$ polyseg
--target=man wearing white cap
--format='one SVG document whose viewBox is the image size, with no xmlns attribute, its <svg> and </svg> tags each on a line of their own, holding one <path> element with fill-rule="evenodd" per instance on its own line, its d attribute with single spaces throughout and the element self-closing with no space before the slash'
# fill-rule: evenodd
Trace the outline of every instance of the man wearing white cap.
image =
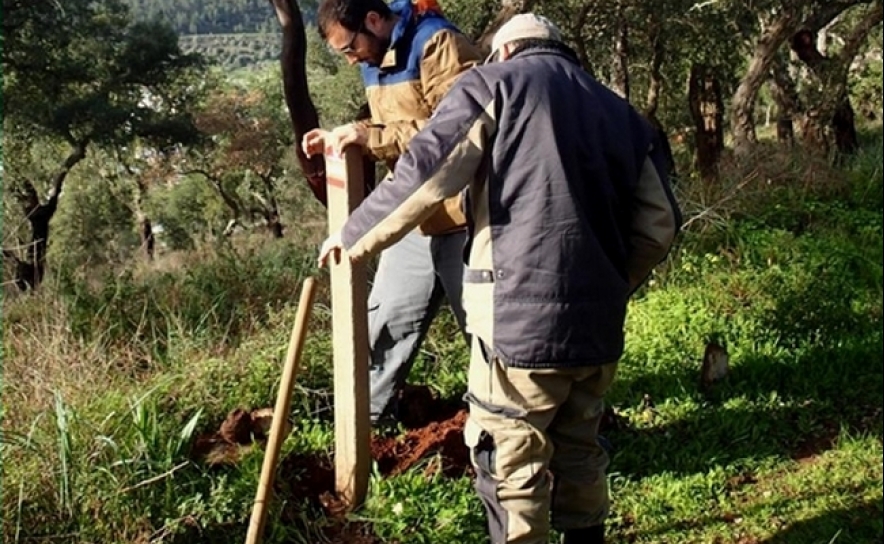
<svg viewBox="0 0 884 544">
<path fill-rule="evenodd" d="M 476 488 L 486 508 L 491 539 L 494 544 L 548 544 L 551 526 L 563 532 L 565 544 L 602 544 L 609 502 L 605 471 L 609 458 L 596 437 L 605 395 L 613 380 L 624 343 L 623 326 L 629 297 L 667 254 L 682 220 L 668 181 L 669 150 L 658 133 L 628 103 L 587 75 L 550 20 L 531 14 L 523 14 L 503 25 L 494 37 L 488 63 L 466 72 L 447 94 L 425 128 L 415 136 L 397 165 L 394 178 L 381 184 L 353 214 L 340 234 L 331 236 L 322 247 L 320 262 L 344 252 L 352 260 L 360 260 L 396 241 L 451 196 L 466 188 L 469 229 L 463 299 L 472 345 L 467 399 L 471 405 L 464 436 L 477 474 Z"/>
</svg>

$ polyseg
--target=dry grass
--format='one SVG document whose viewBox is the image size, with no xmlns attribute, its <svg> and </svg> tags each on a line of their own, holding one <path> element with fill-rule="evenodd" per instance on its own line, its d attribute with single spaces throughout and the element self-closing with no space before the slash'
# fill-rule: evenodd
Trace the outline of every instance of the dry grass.
<svg viewBox="0 0 884 544">
<path fill-rule="evenodd" d="M 779 200 L 787 193 L 792 200 L 803 200 L 808 197 L 831 199 L 845 196 L 850 190 L 850 180 L 825 156 L 813 154 L 800 147 L 788 148 L 772 143 L 759 143 L 750 156 L 740 156 L 728 151 L 721 160 L 719 179 L 714 182 L 705 182 L 697 177 L 689 177 L 680 181 L 676 188 L 677 195 L 685 216 L 685 229 L 701 232 L 712 226 L 719 226 L 736 217 L 752 217 L 770 209 L 771 202 Z"/>
<path fill-rule="evenodd" d="M 141 356 L 134 351 L 114 350 L 111 354 L 99 340 L 84 342 L 71 335 L 66 308 L 50 291 L 18 297 L 11 308 L 4 307 L 3 346 L 3 384 L 2 393 L 4 409 L 3 429 L 26 429 L 38 414 L 51 409 L 55 392 L 73 401 L 116 387 L 131 379 L 132 374 L 123 370 L 137 368 L 143 364 Z"/>
</svg>

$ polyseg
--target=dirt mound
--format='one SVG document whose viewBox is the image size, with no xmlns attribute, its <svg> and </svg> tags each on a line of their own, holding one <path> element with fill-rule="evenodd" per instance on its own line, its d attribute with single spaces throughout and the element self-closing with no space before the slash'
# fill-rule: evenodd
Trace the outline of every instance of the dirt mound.
<svg viewBox="0 0 884 544">
<path fill-rule="evenodd" d="M 220 425 L 218 431 L 204 433 L 197 436 L 191 448 L 190 457 L 195 460 L 210 465 L 222 465 L 235 463 L 256 444 L 262 447 L 266 442 L 272 424 L 273 408 L 263 408 L 250 411 L 240 408 L 231 411 Z M 290 422 L 286 421 L 282 432 L 287 435 L 293 427 Z"/>
<path fill-rule="evenodd" d="M 462 434 L 467 415 L 466 405 L 460 400 L 438 398 L 428 386 L 407 385 L 399 396 L 398 405 L 401 426 L 408 430 L 404 434 L 397 436 L 374 435 L 371 445 L 372 455 L 381 473 L 388 476 L 402 473 L 427 457 L 438 454 L 440 463 L 431 464 L 427 470 L 440 470 L 450 478 L 466 474 L 470 468 L 468 451 L 463 441 Z"/>
<path fill-rule="evenodd" d="M 402 473 L 429 456 L 438 455 L 438 461 L 427 466 L 427 473 L 440 471 L 447 476 L 456 477 L 467 473 L 469 466 L 468 450 L 463 443 L 462 432 L 468 414 L 462 402 L 437 398 L 428 387 L 410 386 L 399 397 L 399 407 L 403 417 L 400 423 L 406 432 L 398 436 L 379 433 L 373 434 L 370 449 L 382 475 L 390 476 Z M 305 502 L 325 514 L 330 522 L 323 530 L 325 538 L 333 544 L 375 544 L 380 541 L 372 534 L 370 525 L 362 522 L 351 522 L 346 519 L 346 508 L 335 494 L 334 460 L 325 454 L 291 454 L 280 461 L 274 487 L 276 497 L 290 505 L 281 514 L 282 522 L 296 522 L 301 519 Z M 272 409 L 248 410 L 240 408 L 230 412 L 216 431 L 204 433 L 196 438 L 191 451 L 193 459 L 212 466 L 234 464 L 254 446 L 265 447 L 272 420 Z M 286 425 L 285 432 L 291 432 L 291 424 Z"/>
<path fill-rule="evenodd" d="M 429 458 L 434 458 L 425 468 L 425 475 L 440 473 L 448 477 L 459 477 L 471 473 L 469 452 L 463 440 L 463 428 L 469 414 L 465 404 L 458 400 L 440 399 L 426 386 L 408 386 L 399 397 L 400 423 L 405 432 L 394 436 L 377 431 L 372 437 L 370 447 L 372 456 L 383 476 L 400 474 Z M 330 522 L 323 530 L 325 538 L 333 544 L 376 544 L 380 541 L 373 535 L 370 524 L 347 521 L 346 509 L 335 493 L 334 461 L 329 455 L 296 453 L 281 460 L 274 486 L 276 497 L 290 505 L 281 513 L 283 522 L 295 522 L 303 519 L 302 509 L 305 502 L 325 514 Z M 238 409 L 231 412 L 216 432 L 204 434 L 197 438 L 192 451 L 193 458 L 211 464 L 226 464 L 235 462 L 251 447 L 264 445 L 272 419 L 272 408 L 250 411 Z M 619 429 L 622 423 L 613 410 L 608 409 L 601 426 L 605 430 Z M 290 424 L 285 430 L 290 433 Z"/>
<path fill-rule="evenodd" d="M 400 436 L 373 435 L 370 446 L 373 458 L 384 476 L 396 475 L 412 467 L 425 458 L 438 454 L 438 461 L 427 466 L 427 473 L 440 471 L 447 476 L 454 477 L 466 474 L 470 466 L 468 451 L 463 442 L 462 433 L 468 412 L 460 403 L 437 399 L 428 388 L 409 387 L 400 398 L 400 409 L 409 416 L 400 423 L 408 430 Z M 362 522 L 347 522 L 345 507 L 335 494 L 334 462 L 331 457 L 319 454 L 293 454 L 282 460 L 275 487 L 277 496 L 286 499 L 293 507 L 282 515 L 296 521 L 302 514 L 299 510 L 305 501 L 315 508 L 322 510 L 331 523 L 324 529 L 326 538 L 333 544 L 375 544 L 380 541 L 373 535 L 370 525 Z"/>
<path fill-rule="evenodd" d="M 390 476 L 400 474 L 431 455 L 438 454 L 442 465 L 429 465 L 428 470 L 441 470 L 446 476 L 455 477 L 468 473 L 469 469 L 469 452 L 463 441 L 463 429 L 468 412 L 464 409 L 457 412 L 449 419 L 431 422 L 427 426 L 412 429 L 400 436 L 390 437 L 377 436 L 373 438 L 371 446 L 372 455 L 381 473 Z"/>
</svg>

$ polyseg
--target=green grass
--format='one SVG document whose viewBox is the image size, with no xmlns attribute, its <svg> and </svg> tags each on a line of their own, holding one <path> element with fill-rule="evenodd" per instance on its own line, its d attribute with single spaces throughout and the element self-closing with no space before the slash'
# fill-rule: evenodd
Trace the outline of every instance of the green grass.
<svg viewBox="0 0 884 544">
<path fill-rule="evenodd" d="M 857 158 L 841 170 L 818 173 L 825 184 L 804 182 L 801 159 L 792 160 L 793 183 L 785 173 L 767 188 L 755 187 L 692 223 L 669 259 L 630 304 L 626 351 L 609 400 L 621 420 L 605 433 L 615 446 L 609 473 L 613 499 L 612 543 L 861 544 L 882 541 L 884 342 L 882 331 L 884 236 L 884 191 L 880 128 Z M 95 279 L 70 275 L 47 285 L 44 292 L 4 301 L 2 465 L 2 542 L 225 544 L 243 541 L 263 457 L 253 450 L 235 466 L 211 469 L 188 461 L 188 445 L 195 434 L 215 427 L 235 407 L 273 406 L 301 280 L 313 271 L 314 246 L 273 243 L 261 250 L 224 250 L 199 255 L 179 266 Z M 393 478 L 373 474 L 368 501 L 350 520 L 369 524 L 382 543 L 485 543 L 483 511 L 468 476 L 452 478 L 426 470 L 432 459 Z M 330 320 L 326 291 L 317 297 L 291 410 L 295 429 L 284 445 L 282 481 L 289 487 L 309 481 L 297 461 L 304 456 L 327 458 L 333 449 Z M 428 383 L 443 396 L 457 397 L 466 389 L 466 349 L 448 312 L 433 327 L 411 378 Z M 283 493 L 272 505 L 266 543 L 318 543 L 330 541 L 329 520 L 316 506 Z M 698 386 L 700 361 L 709 340 L 727 348 L 732 366 L 728 378 L 704 393 Z M 696 187 L 679 187 L 686 210 L 701 210 Z M 769 172 L 786 162 L 751 167 Z"/>
</svg>

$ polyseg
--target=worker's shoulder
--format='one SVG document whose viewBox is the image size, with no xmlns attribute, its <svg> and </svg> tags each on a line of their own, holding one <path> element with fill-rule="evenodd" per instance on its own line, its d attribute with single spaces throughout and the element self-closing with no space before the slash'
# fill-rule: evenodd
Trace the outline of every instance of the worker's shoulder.
<svg viewBox="0 0 884 544">
<path fill-rule="evenodd" d="M 412 52 L 420 54 L 427 50 L 428 45 L 440 45 L 468 51 L 474 49 L 479 56 L 478 48 L 451 22 L 440 16 L 425 17 L 416 23 L 410 44 Z"/>
</svg>

